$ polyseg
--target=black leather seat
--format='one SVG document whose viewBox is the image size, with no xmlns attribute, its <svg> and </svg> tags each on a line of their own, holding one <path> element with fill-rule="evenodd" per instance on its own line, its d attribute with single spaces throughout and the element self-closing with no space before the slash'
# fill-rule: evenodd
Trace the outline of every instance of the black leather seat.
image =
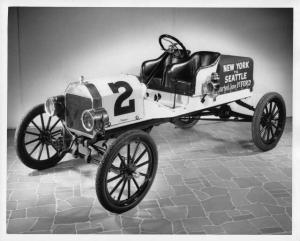
<svg viewBox="0 0 300 241">
<path fill-rule="evenodd" d="M 174 64 L 167 67 L 164 76 L 164 81 L 163 85 L 167 88 L 179 94 L 189 95 L 193 95 L 195 92 L 196 76 L 201 67 L 205 67 L 213 64 L 217 60 L 221 53 L 204 51 L 200 51 L 192 54 L 189 59 L 184 62 L 178 64 Z"/>
<path fill-rule="evenodd" d="M 187 57 L 183 58 L 175 57 L 168 53 L 169 52 L 164 52 L 162 55 L 155 59 L 144 61 L 141 66 L 141 71 L 140 76 L 143 83 L 148 84 L 148 83 L 149 81 L 148 87 L 154 89 L 162 89 L 164 88 L 163 83 L 163 78 L 165 74 L 165 70 L 168 68 L 166 67 L 175 64 L 180 63 L 184 61 L 189 57 L 190 52 L 191 51 L 187 50 Z M 152 74 L 153 74 L 150 83 L 149 79 Z"/>
<path fill-rule="evenodd" d="M 149 80 L 150 75 L 153 74 L 151 82 L 149 83 L 149 87 L 154 86 L 160 86 L 162 81 L 164 70 L 166 66 L 170 61 L 170 56 L 166 53 L 164 53 L 155 59 L 145 61 L 142 63 L 140 76 L 142 80 L 142 82 L 146 84 Z"/>
</svg>

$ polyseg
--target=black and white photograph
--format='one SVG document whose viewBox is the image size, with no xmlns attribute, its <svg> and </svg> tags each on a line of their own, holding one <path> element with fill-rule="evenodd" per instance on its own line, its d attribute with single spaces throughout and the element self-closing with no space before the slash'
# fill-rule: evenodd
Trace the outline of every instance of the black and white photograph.
<svg viewBox="0 0 300 241">
<path fill-rule="evenodd" d="M 19 239 L 29 234 L 46 234 L 45 239 L 56 238 L 55 234 L 71 234 L 74 239 L 89 234 L 94 238 L 110 237 L 121 238 L 125 237 L 142 238 L 152 234 L 202 238 L 211 237 L 221 238 L 236 234 L 242 237 L 271 238 L 275 236 L 288 240 L 296 238 L 295 203 L 298 188 L 295 182 L 295 155 L 294 121 L 295 62 L 300 63 L 295 57 L 295 10 L 293 5 L 257 7 L 239 6 L 169 6 L 67 6 L 6 5 L 7 36 L 6 77 L 2 82 L 6 82 L 6 117 L 3 167 L 4 183 L 2 190 L 7 222 L 3 221 L 4 237 L 10 239 L 15 233 Z"/>
</svg>

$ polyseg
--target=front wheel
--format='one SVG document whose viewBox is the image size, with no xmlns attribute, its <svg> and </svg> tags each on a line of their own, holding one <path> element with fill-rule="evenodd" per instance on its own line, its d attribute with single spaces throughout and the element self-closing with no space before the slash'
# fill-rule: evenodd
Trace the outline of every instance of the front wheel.
<svg viewBox="0 0 300 241">
<path fill-rule="evenodd" d="M 152 138 L 146 132 L 139 130 L 132 130 L 124 133 L 117 138 L 111 145 L 106 152 L 103 158 L 103 163 L 98 168 L 96 178 L 96 191 L 98 199 L 105 209 L 115 213 L 123 213 L 135 207 L 143 198 L 146 195 L 152 184 L 156 173 L 158 160 L 158 155 L 156 146 Z"/>
<path fill-rule="evenodd" d="M 264 151 L 272 149 L 276 146 L 282 135 L 284 129 L 286 118 L 286 109 L 284 101 L 281 95 L 275 92 L 271 92 L 264 95 L 259 101 L 255 110 L 252 122 L 252 137 L 253 141 L 258 148 Z"/>
<path fill-rule="evenodd" d="M 24 117 L 21 122 L 16 131 L 15 136 L 15 140 L 16 152 L 20 160 L 28 167 L 34 169 L 40 170 L 52 167 L 56 165 L 64 156 L 59 155 L 58 149 L 61 142 L 62 143 L 63 127 L 58 124 L 62 121 L 57 117 L 51 117 L 46 114 L 44 109 L 44 105 L 40 104 L 31 109 Z"/>
</svg>

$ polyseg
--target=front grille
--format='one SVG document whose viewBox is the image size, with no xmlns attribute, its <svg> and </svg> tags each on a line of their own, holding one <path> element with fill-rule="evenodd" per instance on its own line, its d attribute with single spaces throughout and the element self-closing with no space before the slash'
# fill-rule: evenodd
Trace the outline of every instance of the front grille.
<svg viewBox="0 0 300 241">
<path fill-rule="evenodd" d="M 88 109 L 92 109 L 92 100 L 89 98 L 71 94 L 66 94 L 66 123 L 67 127 L 77 131 L 83 132 L 91 135 L 93 133 L 91 132 L 86 131 L 82 125 L 81 118 L 82 112 Z"/>
</svg>

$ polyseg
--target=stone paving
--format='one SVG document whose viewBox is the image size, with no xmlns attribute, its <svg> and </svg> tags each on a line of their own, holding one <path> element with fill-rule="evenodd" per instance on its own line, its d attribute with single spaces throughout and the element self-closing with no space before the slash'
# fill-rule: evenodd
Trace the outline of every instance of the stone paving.
<svg viewBox="0 0 300 241">
<path fill-rule="evenodd" d="M 251 141 L 251 127 L 249 123 L 219 122 L 201 122 L 191 129 L 183 130 L 176 128 L 170 124 L 162 125 L 153 129 L 151 134 L 157 144 L 159 152 L 159 166 L 154 183 L 144 200 L 135 208 L 121 215 L 112 214 L 104 209 L 97 200 L 94 187 L 96 168 L 95 164 L 87 164 L 81 159 L 74 159 L 69 155 L 55 167 L 44 171 L 35 171 L 24 166 L 16 157 L 13 142 L 13 131 L 8 131 L 7 203 L 7 233 L 67 233 L 88 234 L 92 233 L 143 234 L 291 234 L 292 204 L 292 120 L 288 119 L 285 131 L 277 147 L 269 152 L 260 152 Z"/>
</svg>

